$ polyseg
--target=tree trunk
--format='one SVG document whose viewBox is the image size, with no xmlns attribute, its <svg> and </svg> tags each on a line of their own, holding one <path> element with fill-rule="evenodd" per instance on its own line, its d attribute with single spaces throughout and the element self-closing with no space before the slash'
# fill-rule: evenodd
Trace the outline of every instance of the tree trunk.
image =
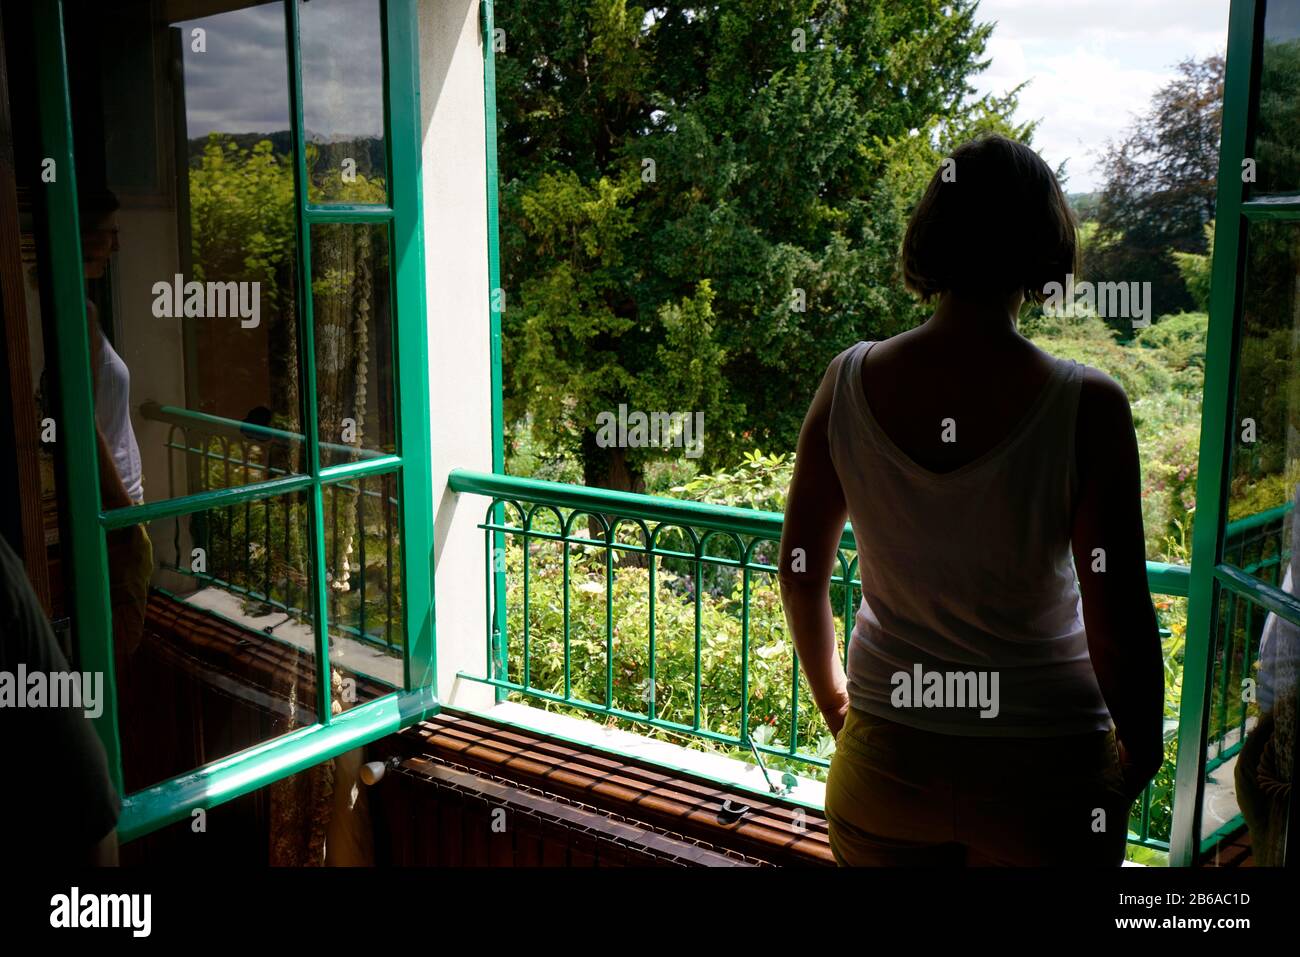
<svg viewBox="0 0 1300 957">
<path fill-rule="evenodd" d="M 640 470 L 632 467 L 628 461 L 626 449 L 618 447 L 602 448 L 597 445 L 595 434 L 588 431 L 583 437 L 582 454 L 584 484 L 588 487 L 642 493 L 646 490 L 644 475 Z M 594 540 L 604 540 L 604 531 L 594 515 L 588 519 L 589 533 Z M 612 523 L 617 516 L 604 515 L 606 522 Z M 635 556 L 625 553 L 625 561 Z"/>
</svg>

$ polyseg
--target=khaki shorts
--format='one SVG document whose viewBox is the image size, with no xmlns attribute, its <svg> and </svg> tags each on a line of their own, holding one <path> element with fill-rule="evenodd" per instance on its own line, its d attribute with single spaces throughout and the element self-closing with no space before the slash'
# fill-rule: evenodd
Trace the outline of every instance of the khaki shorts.
<svg viewBox="0 0 1300 957">
<path fill-rule="evenodd" d="M 1124 857 L 1132 798 L 1127 797 L 1114 730 L 1048 738 L 1000 738 L 945 735 L 912 728 L 850 708 L 839 737 L 828 775 L 825 808 L 832 851 L 841 866 L 1120 866 Z"/>
<path fill-rule="evenodd" d="M 108 536 L 108 558 L 113 631 L 115 652 L 119 659 L 129 656 L 139 647 L 143 635 L 149 588 L 154 569 L 153 546 L 142 526 L 129 526 Z"/>
</svg>

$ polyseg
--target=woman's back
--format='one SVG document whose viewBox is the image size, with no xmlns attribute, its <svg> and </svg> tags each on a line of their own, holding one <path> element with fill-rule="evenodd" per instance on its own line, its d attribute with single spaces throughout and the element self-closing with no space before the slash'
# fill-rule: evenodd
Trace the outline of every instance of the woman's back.
<svg viewBox="0 0 1300 957">
<path fill-rule="evenodd" d="M 1016 425 L 1021 415 L 1051 379 L 1058 360 L 1017 334 L 1010 341 L 994 342 L 992 335 L 979 331 L 958 336 L 956 329 L 938 331 L 935 319 L 918 327 L 875 344 L 861 364 L 863 392 L 878 423 L 908 457 L 933 472 L 950 472 L 993 447 Z M 946 418 L 956 419 L 956 441 L 947 441 L 938 424 Z"/>
<path fill-rule="evenodd" d="M 885 352 L 890 343 L 859 343 L 840 356 L 828 426 L 829 447 L 857 539 L 863 594 L 848 652 L 848 692 L 853 707 L 921 728 L 961 735 L 1043 736 L 1105 730 L 1111 722 L 1091 666 L 1071 546 L 1071 519 L 1079 485 L 1073 444 L 1083 367 L 1032 348 L 1007 353 L 994 369 L 974 362 L 945 371 L 943 352 L 903 346 Z"/>
</svg>

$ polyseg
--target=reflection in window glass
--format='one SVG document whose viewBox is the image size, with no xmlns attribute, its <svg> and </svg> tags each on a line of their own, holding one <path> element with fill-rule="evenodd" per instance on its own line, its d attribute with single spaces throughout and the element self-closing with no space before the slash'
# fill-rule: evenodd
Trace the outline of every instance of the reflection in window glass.
<svg viewBox="0 0 1300 957">
<path fill-rule="evenodd" d="M 296 225 L 284 5 L 220 0 L 208 3 L 74 3 L 68 25 L 77 173 L 88 240 L 84 245 L 92 314 L 98 422 L 130 500 L 154 501 L 306 471 L 299 380 Z"/>
<path fill-rule="evenodd" d="M 127 790 L 134 791 L 316 721 L 315 630 L 311 608 L 313 558 L 309 528 L 310 496 L 304 493 L 222 507 L 111 532 L 108 539 L 120 724 Z"/>
<path fill-rule="evenodd" d="M 1248 232 L 1235 412 L 1231 427 L 1232 457 L 1224 560 L 1290 593 L 1300 594 L 1293 570 L 1296 505 L 1300 490 L 1300 345 L 1300 224 L 1263 222 L 1252 224 Z"/>
<path fill-rule="evenodd" d="M 342 202 L 368 204 L 386 204 L 386 147 L 384 136 L 383 59 L 380 0 L 299 0 L 304 125 L 307 144 L 308 196 L 310 203 Z"/>
<path fill-rule="evenodd" d="M 324 487 L 323 500 L 330 653 L 332 669 L 331 706 L 336 714 L 403 686 L 404 615 L 398 478 L 394 472 L 378 476 L 361 476 Z"/>
<path fill-rule="evenodd" d="M 1300 223 L 1255 222 L 1248 231 L 1234 416 L 1229 424 L 1232 450 L 1227 522 L 1224 532 L 1224 561 L 1292 595 L 1300 595 L 1300 530 L 1296 506 L 1300 499 Z M 1228 836 L 1245 821 L 1256 865 L 1281 864 L 1290 802 L 1279 795 L 1290 793 L 1296 724 L 1296 671 L 1300 656 L 1300 626 L 1226 589 L 1221 592 L 1216 626 L 1207 749 L 1202 841 Z"/>
<path fill-rule="evenodd" d="M 192 274 L 201 283 L 238 281 L 259 314 L 235 323 L 209 320 L 192 325 L 193 367 L 197 382 L 198 411 L 242 423 L 238 437 L 260 443 L 253 460 L 271 473 L 306 471 L 297 437 L 301 434 L 295 287 L 298 258 L 282 6 L 271 3 L 178 24 L 182 38 L 201 28 L 206 33 L 204 50 L 196 51 L 193 43 L 185 47 L 187 176 Z M 217 434 L 215 445 L 224 451 L 226 435 Z M 205 474 L 199 484 L 219 484 Z"/>
<path fill-rule="evenodd" d="M 312 289 L 318 435 L 322 468 L 395 452 L 394 388 L 392 378 L 393 360 L 389 303 L 388 229 L 383 224 L 325 224 L 312 226 Z"/>
<path fill-rule="evenodd" d="M 1259 83 L 1257 129 L 1254 150 L 1257 180 L 1252 193 L 1300 193 L 1300 0 L 1267 0 Z"/>
<path fill-rule="evenodd" d="M 1300 646 L 1300 628 L 1264 610 L 1249 599 L 1226 590 L 1221 593 L 1215 631 L 1206 733 L 1206 757 L 1201 828 L 1201 844 L 1213 856 L 1237 840 L 1243 824 L 1248 828 L 1253 863 L 1258 866 L 1282 865 L 1287 833 L 1294 733 L 1296 725 L 1296 654 Z"/>
</svg>

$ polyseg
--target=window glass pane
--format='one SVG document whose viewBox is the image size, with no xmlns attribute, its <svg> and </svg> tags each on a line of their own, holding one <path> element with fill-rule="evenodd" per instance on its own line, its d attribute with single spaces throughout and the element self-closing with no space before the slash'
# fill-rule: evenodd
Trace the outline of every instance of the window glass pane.
<svg viewBox="0 0 1300 957">
<path fill-rule="evenodd" d="M 312 227 L 312 287 L 317 411 L 322 467 L 395 453 L 393 357 L 389 303 L 388 227 L 381 224 L 325 224 Z"/>
<path fill-rule="evenodd" d="M 390 473 L 378 476 L 358 477 L 324 487 L 323 497 L 330 652 L 332 670 L 332 707 L 337 713 L 403 686 L 404 630 L 400 500 L 398 474 Z"/>
<path fill-rule="evenodd" d="M 313 558 L 309 530 L 310 495 L 301 493 L 217 508 L 109 533 L 109 564 L 124 771 L 128 791 L 134 791 L 316 721 L 315 631 L 311 606 Z"/>
<path fill-rule="evenodd" d="M 1251 193 L 1291 193 L 1300 191 L 1300 0 L 1267 0 L 1263 43 L 1260 59 L 1257 129 L 1253 156 L 1257 163 L 1257 179 Z"/>
<path fill-rule="evenodd" d="M 1262 222 L 1249 226 L 1235 410 L 1230 436 L 1232 450 L 1224 560 L 1294 595 L 1300 595 L 1292 568 L 1297 542 L 1296 503 L 1300 493 L 1300 223 Z"/>
<path fill-rule="evenodd" d="M 299 0 L 300 38 L 305 136 L 308 146 L 309 201 L 313 203 L 341 203 L 386 204 L 386 147 L 384 136 L 383 60 L 380 0 Z"/>
<path fill-rule="evenodd" d="M 1288 798 L 1296 717 L 1295 661 L 1300 648 L 1300 628 L 1270 613 L 1249 600 L 1226 589 L 1221 592 L 1215 630 L 1206 735 L 1206 761 L 1200 837 L 1207 863 L 1232 863 L 1248 850 L 1255 866 L 1280 866 L 1286 841 L 1289 807 Z"/>
<path fill-rule="evenodd" d="M 129 501 L 152 501 L 304 471 L 296 294 L 298 261 L 284 10 L 281 3 L 175 2 L 71 3 L 68 34 L 74 130 L 96 385 L 96 418 L 123 488 L 104 490 L 109 507 Z"/>
</svg>

